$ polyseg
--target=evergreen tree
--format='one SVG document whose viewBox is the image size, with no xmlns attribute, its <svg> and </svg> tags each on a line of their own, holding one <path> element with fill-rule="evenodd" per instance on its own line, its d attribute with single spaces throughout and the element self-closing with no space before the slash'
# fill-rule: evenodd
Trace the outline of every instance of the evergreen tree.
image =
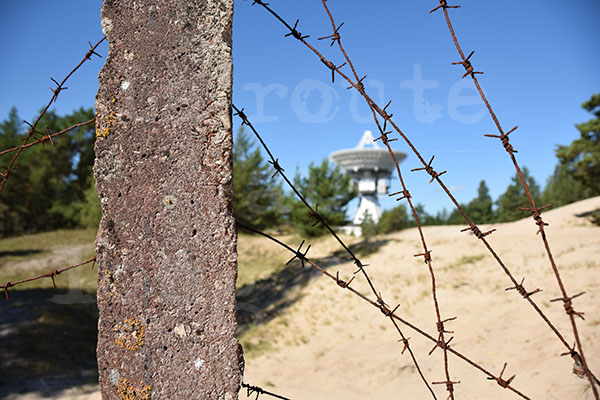
<svg viewBox="0 0 600 400">
<path fill-rule="evenodd" d="M 377 224 L 376 232 L 384 234 L 405 229 L 413 225 L 411 220 L 410 220 L 407 212 L 407 208 L 405 204 L 401 204 L 396 207 L 392 209 L 384 211 L 381 216 Z"/>
<path fill-rule="evenodd" d="M 559 207 L 585 198 L 588 191 L 583 185 L 581 181 L 575 179 L 572 173 L 569 169 L 567 165 L 560 163 L 556 165 L 553 175 L 549 177 L 543 192 L 543 204 L 552 204 L 552 207 Z"/>
<path fill-rule="evenodd" d="M 25 212 L 24 204 L 21 200 L 25 197 L 26 193 L 24 185 L 13 184 L 12 180 L 15 176 L 11 176 L 0 195 L 0 236 L 4 236 L 22 232 L 23 218 Z M 23 132 L 23 125 L 15 107 L 12 107 L 9 113 L 8 119 L 0 123 L 0 150 L 4 150 L 15 147 L 21 144 L 20 139 Z M 4 168 L 8 165 L 14 153 L 8 153 L 0 157 L 0 171 L 4 173 Z M 13 171 L 15 174 L 18 170 Z"/>
<path fill-rule="evenodd" d="M 276 176 L 272 177 L 274 172 L 271 166 L 265 161 L 251 136 L 241 127 L 234 142 L 233 153 L 233 209 L 236 220 L 257 229 L 261 229 L 278 226 L 282 222 L 283 212 L 283 192 Z"/>
<path fill-rule="evenodd" d="M 495 217 L 492 207 L 493 203 L 491 196 L 489 194 L 489 189 L 483 179 L 479 184 L 477 197 L 466 205 L 466 211 L 469 218 L 477 224 L 492 223 Z"/>
<path fill-rule="evenodd" d="M 462 225 L 466 224 L 464 218 L 460 212 L 457 208 L 454 208 L 450 213 L 446 219 L 447 220 L 440 222 L 442 223 L 450 225 Z M 462 209 L 469 215 L 468 209 L 468 205 L 467 205 L 460 203 Z"/>
<path fill-rule="evenodd" d="M 343 173 L 338 167 L 331 164 L 325 158 L 320 165 L 310 164 L 307 177 L 302 177 L 297 173 L 294 180 L 294 185 L 314 209 L 318 206 L 318 212 L 332 228 L 346 223 L 346 204 L 357 195 L 356 191 L 352 190 L 350 184 L 350 178 Z M 310 218 L 310 211 L 297 199 L 291 195 L 288 199 L 292 221 L 302 234 L 308 236 L 317 236 L 326 232 L 325 228 L 320 224 L 313 226 L 315 222 L 314 218 Z"/>
<path fill-rule="evenodd" d="M 579 190 L 573 198 L 580 199 L 600 194 L 600 94 L 595 94 L 587 101 L 581 105 L 584 109 L 594 114 L 595 118 L 583 123 L 575 125 L 580 132 L 580 137 L 567 146 L 558 146 L 556 153 L 560 163 L 570 173 L 574 180 L 578 182 L 579 186 L 572 185 L 569 189 Z M 564 171 L 558 171 L 564 174 Z"/>
<path fill-rule="evenodd" d="M 500 222 L 506 222 L 518 220 L 528 215 L 523 211 L 518 210 L 519 207 L 527 208 L 531 207 L 531 205 L 520 180 L 519 176 L 515 173 L 512 179 L 512 183 L 508 187 L 504 194 L 501 195 L 496 202 L 497 206 L 498 220 Z M 536 182 L 533 177 L 530 176 L 527 168 L 523 166 L 522 171 L 525 180 L 529 187 L 532 196 L 537 205 L 541 205 L 541 195 L 539 186 Z"/>
<path fill-rule="evenodd" d="M 0 210 L 3 218 L 0 235 L 4 236 L 63 228 L 76 227 L 79 222 L 79 205 L 85 198 L 84 192 L 89 183 L 94 156 L 93 148 L 94 128 L 93 124 L 66 133 L 43 145 L 36 145 L 24 150 L 16 161 L 17 168 L 12 172 L 0 197 Z M 57 132 L 78 123 L 93 119 L 93 110 L 80 109 L 66 116 L 58 116 L 53 110 L 46 113 L 37 126 L 36 132 Z M 21 144 L 26 132 L 19 120 L 16 110 L 12 109 L 9 118 L 0 125 L 0 149 L 7 149 Z M 7 165 L 14 153 L 10 153 L 0 157 L 0 165 Z M 38 133 L 33 140 L 40 138 Z"/>
<path fill-rule="evenodd" d="M 368 210 L 366 210 L 363 218 L 360 225 L 361 227 L 361 235 L 365 241 L 369 242 L 377 232 L 377 224 L 375 224 L 371 215 Z"/>
<path fill-rule="evenodd" d="M 101 217 L 101 207 L 93 176 L 90 176 L 88 187 L 83 191 L 84 198 L 78 205 L 78 209 L 79 219 L 78 217 L 79 226 L 83 228 L 92 228 L 94 229 L 98 227 Z"/>
</svg>

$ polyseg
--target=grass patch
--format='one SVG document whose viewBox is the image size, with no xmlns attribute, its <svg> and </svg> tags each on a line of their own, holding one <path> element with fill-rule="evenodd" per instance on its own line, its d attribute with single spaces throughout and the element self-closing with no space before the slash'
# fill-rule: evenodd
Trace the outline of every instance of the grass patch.
<svg viewBox="0 0 600 400">
<path fill-rule="evenodd" d="M 474 264 L 484 259 L 487 256 L 479 254 L 481 255 L 465 255 L 461 256 L 461 258 L 454 263 L 452 263 L 444 267 L 443 270 L 452 270 L 461 269 L 470 264 Z"/>
<path fill-rule="evenodd" d="M 260 280 L 268 277 L 280 271 L 286 267 L 285 264 L 288 260 L 289 256 L 284 249 L 265 245 L 265 240 L 259 237 L 240 233 L 238 237 L 238 270 L 237 287 L 240 288 L 246 285 L 250 285 Z"/>
<path fill-rule="evenodd" d="M 92 229 L 86 230 L 60 230 L 4 239 L 0 239 L 0 283 L 12 282 L 50 272 L 54 269 L 60 269 L 92 257 L 95 253 L 94 243 L 96 231 Z M 80 290 L 92 293 L 96 292 L 97 270 L 91 270 L 91 264 L 64 273 L 55 278 L 57 288 L 62 289 Z M 49 277 L 12 287 L 10 291 L 53 288 L 52 281 Z M 11 268 L 15 263 L 23 264 L 19 267 Z M 78 247 L 71 250 L 70 247 Z"/>
<path fill-rule="evenodd" d="M 275 338 L 282 335 L 277 333 L 277 330 L 267 328 L 265 324 L 261 325 L 255 324 L 239 336 L 239 341 L 242 346 L 245 358 L 250 359 L 255 358 L 274 349 L 275 342 Z"/>
<path fill-rule="evenodd" d="M 12 261 L 19 261 L 31 258 L 36 258 L 57 247 L 61 246 L 90 244 L 93 247 L 97 230 L 91 229 L 85 230 L 61 230 L 27 235 L 2 239 L 0 239 L 0 267 L 6 263 Z"/>
</svg>

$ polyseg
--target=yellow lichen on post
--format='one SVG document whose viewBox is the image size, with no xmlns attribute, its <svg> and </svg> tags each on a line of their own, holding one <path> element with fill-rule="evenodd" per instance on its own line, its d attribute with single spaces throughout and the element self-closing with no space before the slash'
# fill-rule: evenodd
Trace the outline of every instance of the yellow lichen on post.
<svg viewBox="0 0 600 400">
<path fill-rule="evenodd" d="M 116 113 L 112 110 L 106 115 L 105 120 L 105 126 L 99 130 L 97 126 L 96 129 L 96 137 L 105 137 L 109 134 L 113 124 L 117 121 Z M 113 97 L 112 101 L 113 105 L 116 101 L 116 98 Z"/>
<path fill-rule="evenodd" d="M 132 385 L 128 379 L 124 378 L 120 378 L 118 390 L 118 395 L 119 399 L 124 400 L 150 400 L 151 396 L 151 385 L 146 385 L 139 389 Z"/>
<path fill-rule="evenodd" d="M 142 323 L 134 317 L 129 317 L 122 323 L 115 326 L 112 331 L 116 333 L 115 343 L 119 346 L 131 351 L 136 351 L 144 345 L 145 329 Z"/>
</svg>

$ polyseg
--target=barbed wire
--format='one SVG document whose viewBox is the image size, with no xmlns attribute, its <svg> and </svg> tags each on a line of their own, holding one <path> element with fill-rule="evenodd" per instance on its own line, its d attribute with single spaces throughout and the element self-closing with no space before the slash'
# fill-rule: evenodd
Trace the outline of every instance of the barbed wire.
<svg viewBox="0 0 600 400">
<path fill-rule="evenodd" d="M 572 300 L 586 292 L 572 296 L 568 295 L 552 253 L 544 227 L 548 225 L 541 217 L 541 211 L 551 206 L 550 204 L 538 207 L 515 156 L 516 151 L 510 143 L 508 136 L 518 128 L 518 125 L 505 132 L 489 101 L 484 93 L 476 75 L 484 72 L 475 71 L 470 59 L 474 55 L 474 50 L 466 57 L 460 45 L 448 12 L 448 8 L 460 8 L 460 6 L 449 6 L 446 0 L 439 0 L 439 5 L 430 11 L 430 14 L 440 9 L 442 10 L 454 44 L 462 60 L 451 63 L 455 65 L 462 65 L 466 71 L 462 77 L 471 76 L 478 92 L 497 128 L 499 135 L 487 134 L 483 136 L 499 139 L 511 160 L 530 204 L 529 208 L 519 208 L 520 210 L 531 212 L 544 246 L 545 251 L 561 293 L 561 297 L 551 301 L 562 301 L 570 322 L 578 351 L 574 351 L 575 345 L 568 353 L 573 359 L 576 367 L 581 365 L 590 383 L 595 399 L 599 400 L 599 396 L 594 377 L 587 364 L 576 323 L 575 315 L 584 320 L 583 313 L 573 310 Z M 514 288 L 523 295 L 523 291 L 529 296 L 535 292 L 528 293 L 523 288 L 522 283 Z"/>
<path fill-rule="evenodd" d="M 252 385 L 242 382 L 241 387 L 247 389 L 247 397 L 249 397 L 254 394 L 256 394 L 255 400 L 258 400 L 260 395 L 265 395 L 276 398 L 286 400 L 292 400 L 290 399 L 282 396 L 265 390 L 261 387 Z"/>
<path fill-rule="evenodd" d="M 364 267 L 369 266 L 360 261 L 350 248 L 339 236 L 318 211 L 318 204 L 313 208 L 286 175 L 277 158 L 275 158 L 271 151 L 261 136 L 246 115 L 243 110 L 238 108 L 233 104 L 234 115 L 238 116 L 242 121 L 242 125 L 248 126 L 259 141 L 270 158 L 269 162 L 290 188 L 310 212 L 310 217 L 315 219 L 317 223 L 321 223 L 346 251 L 350 257 L 351 261 L 359 268 L 354 273 L 355 276 L 359 271 L 364 276 L 372 292 L 376 299 L 376 303 L 386 307 L 388 306 L 383 299 L 381 294 L 375 287 L 370 277 Z M 437 399 L 433 390 L 424 375 L 410 347 L 406 338 L 400 328 L 393 319 L 390 319 L 399 334 L 404 345 L 404 351 L 408 350 L 415 366 L 422 380 L 427 387 L 434 399 Z M 290 264 L 293 260 L 298 259 L 304 268 L 304 260 L 310 248 L 309 244 L 305 250 L 302 250 L 305 242 L 304 240 L 295 252 L 295 255 L 285 265 Z M 354 278 L 347 282 L 338 281 L 338 284 L 348 286 Z M 442 348 L 446 347 L 445 341 Z"/>
<path fill-rule="evenodd" d="M 506 290 L 514 290 L 532 306 L 568 350 L 564 355 L 570 355 L 576 364 L 581 366 L 589 380 L 596 399 L 599 397 L 593 380 L 598 381 L 588 367 L 582 348 L 574 316 L 583 317 L 583 313 L 573 310 L 572 300 L 585 293 L 568 296 L 550 249 L 544 228 L 548 224 L 541 218 L 541 211 L 549 206 L 537 207 L 514 155 L 516 151 L 509 142 L 509 136 L 517 127 L 505 133 L 482 90 L 475 76 L 484 72 L 475 71 L 470 60 L 474 52 L 466 56 L 460 47 L 446 9 L 461 7 L 448 5 L 445 0 L 440 0 L 440 5 L 430 12 L 442 9 L 461 60 L 452 64 L 463 65 L 466 71 L 463 77 L 471 76 L 499 131 L 500 135 L 484 135 L 499 139 L 513 162 L 532 207 L 522 209 L 532 213 L 561 292 L 561 297 L 550 301 L 562 301 L 571 323 L 577 345 L 571 346 L 532 299 L 541 289 L 527 291 L 523 285 L 524 279 L 518 282 L 485 238 L 495 230 L 482 232 L 470 219 L 440 178 L 447 171 L 437 172 L 432 166 L 434 155 L 427 162 L 408 138 L 393 121 L 393 115 L 387 111 L 392 101 L 382 108 L 367 94 L 363 82 L 367 75 L 360 78 L 355 67 L 342 44 L 340 30 L 344 23 L 337 25 L 325 0 L 321 0 L 331 22 L 333 33 L 318 40 L 330 39 L 332 45 L 337 44 L 346 61 L 337 66 L 306 41 L 309 35 L 303 35 L 298 29 L 299 19 L 291 26 L 264 2 L 260 0 L 253 0 L 253 4 L 262 6 L 284 25 L 289 32 L 284 36 L 296 38 L 314 52 L 331 72 L 333 82 L 336 74 L 345 80 L 363 97 L 371 111 L 380 136 L 375 139 L 383 142 L 393 159 L 402 190 L 389 196 L 397 196 L 397 201 L 406 200 L 416 223 L 423 251 L 414 256 L 423 258 L 429 269 L 436 320 L 437 335 L 431 335 L 398 315 L 399 305 L 392 309 L 385 301 L 365 269 L 368 265 L 363 263 L 327 222 L 318 209 L 318 204 L 310 205 L 285 174 L 283 169 L 242 110 L 233 105 L 236 114 L 253 132 L 269 156 L 269 162 L 309 211 L 316 224 L 322 224 L 344 249 L 358 269 L 354 274 L 361 273 L 376 299 L 371 299 L 351 286 L 354 276 L 347 281 L 340 279 L 339 274 L 333 275 L 307 257 L 310 246 L 303 250 L 304 241 L 295 249 L 269 235 L 237 222 L 239 227 L 263 236 L 275 242 L 293 254 L 288 264 L 294 260 L 299 260 L 303 267 L 307 264 L 332 280 L 342 289 L 346 289 L 376 308 L 393 324 L 403 345 L 402 354 L 407 350 L 421 378 L 435 400 L 436 395 L 423 374 L 407 338 L 403 333 L 399 324 L 408 327 L 435 344 L 430 354 L 438 347 L 443 350 L 445 380 L 432 382 L 432 385 L 445 385 L 449 399 L 454 399 L 454 385 L 461 382 L 451 380 L 448 363 L 448 353 L 458 357 L 486 375 L 487 379 L 494 380 L 502 387 L 525 399 L 530 399 L 512 386 L 515 375 L 507 379 L 502 378 L 507 366 L 505 362 L 499 375 L 495 375 L 450 346 L 452 339 L 446 340 L 445 333 L 453 333 L 445 329 L 445 324 L 457 317 L 443 319 L 436 293 L 436 280 L 432 262 L 431 251 L 426 242 L 421 223 L 410 193 L 405 183 L 397 160 L 390 145 L 397 138 L 389 139 L 388 125 L 400 135 L 423 165 L 411 171 L 424 170 L 430 177 L 430 183 L 436 181 L 455 205 L 469 227 L 461 231 L 471 231 L 477 239 L 481 240 L 514 285 Z M 9 176 L 16 166 L 17 157 L 27 148 L 48 142 L 54 145 L 53 139 L 74 129 L 94 123 L 94 119 L 74 125 L 58 132 L 40 132 L 36 130 L 40 121 L 62 90 L 68 89 L 65 84 L 72 74 L 93 55 L 101 56 L 94 51 L 107 38 L 103 38 L 94 45 L 89 43 L 90 48 L 81 61 L 60 83 L 52 78 L 56 88 L 50 88 L 53 94 L 48 104 L 32 124 L 25 121 L 29 128 L 22 145 L 0 151 L 0 156 L 14 152 L 8 165 L 1 174 L 0 191 L 2 191 Z M 43 278 L 51 278 L 56 289 L 56 275 L 90 263 L 94 269 L 96 256 L 86 261 L 36 276 L 0 285 L 8 301 L 8 288 Z M 281 399 L 287 398 L 246 383 L 241 383 L 249 395 L 256 394 L 256 400 L 261 394 Z M 352 70 L 352 78 L 339 70 L 346 65 Z"/>
<path fill-rule="evenodd" d="M 53 140 L 54 138 L 77 128 L 89 125 L 95 122 L 95 118 L 84 122 L 73 125 L 67 128 L 60 131 L 53 133 L 47 130 L 47 134 L 36 140 L 22 145 L 0 151 L 0 156 L 23 149 L 34 146 L 41 143 L 43 147 L 46 142 L 50 142 L 53 147 L 55 145 Z"/>
<path fill-rule="evenodd" d="M 49 101 L 32 124 L 27 121 L 23 122 L 29 126 L 26 136 L 22 139 L 23 144 L 13 148 L 4 150 L 0 152 L 0 156 L 8 153 L 15 152 L 7 165 L 1 168 L 5 171 L 0 172 L 0 193 L 4 188 L 6 183 L 11 173 L 18 167 L 14 165 L 21 153 L 27 148 L 41 143 L 43 145 L 48 141 L 54 146 L 53 138 L 76 128 L 93 123 L 95 119 L 80 124 L 74 125 L 66 129 L 59 132 L 53 133 L 49 130 L 42 132 L 36 130 L 39 123 L 52 104 L 57 101 L 59 94 L 64 90 L 69 89 L 65 85 L 69 78 L 88 60 L 94 55 L 101 57 L 95 50 L 107 37 L 102 37 L 97 43 L 93 45 L 88 41 L 89 48 L 80 62 L 65 76 L 61 82 L 56 81 L 53 77 L 49 79 L 57 86 L 54 88 L 50 87 L 52 95 Z M 36 134 L 41 136 L 33 142 L 29 142 Z"/>
<path fill-rule="evenodd" d="M 392 132 L 386 132 L 386 120 L 381 124 L 372 105 L 368 104 L 370 109 L 375 123 L 381 135 L 375 140 L 381 140 L 391 157 L 393 162 L 400 182 L 402 187 L 402 191 L 390 194 L 391 197 L 401 194 L 401 198 L 406 199 L 415 222 L 423 250 L 423 252 L 415 255 L 415 257 L 423 257 L 425 264 L 427 264 L 431 280 L 431 291 L 433 303 L 437 321 L 436 326 L 438 333 L 438 342 L 443 354 L 443 362 L 445 377 L 446 388 L 449 394 L 449 399 L 454 400 L 454 384 L 460 382 L 453 382 L 450 376 L 446 341 L 445 334 L 454 332 L 446 330 L 444 323 L 457 319 L 455 317 L 442 319 L 437 293 L 435 274 L 432 263 L 431 252 L 427 245 L 421 222 L 412 200 L 412 197 L 403 178 L 396 156 L 389 143 L 397 139 L 389 139 L 388 134 Z M 331 39 L 331 46 L 336 42 L 342 55 L 343 54 L 345 61 L 351 69 L 356 81 L 363 87 L 362 81 L 367 77 L 359 78 L 357 73 L 355 67 L 343 45 L 339 32 L 343 22 L 337 27 L 331 12 L 325 0 L 321 0 L 323 6 L 329 18 L 333 30 L 332 34 L 318 39 L 318 40 Z M 384 108 L 384 110 L 390 106 L 391 100 Z"/>
<path fill-rule="evenodd" d="M 387 112 L 387 106 L 382 108 L 368 95 L 362 82 L 365 77 L 354 81 L 346 74 L 340 70 L 345 63 L 338 67 L 304 39 L 310 36 L 300 34 L 297 28 L 298 22 L 293 27 L 286 22 L 266 3 L 260 0 L 253 0 L 252 5 L 258 4 L 283 23 L 290 32 L 284 36 L 290 36 L 296 39 L 312 51 L 324 65 L 331 69 L 332 73 L 338 75 L 348 82 L 351 88 L 357 90 L 367 103 L 383 120 L 385 124 L 389 124 L 401 137 L 424 167 L 413 169 L 413 171 L 424 170 L 431 178 L 430 182 L 436 181 L 455 206 L 469 227 L 461 231 L 472 231 L 476 238 L 480 240 L 513 284 L 513 288 L 521 295 L 538 314 L 567 350 L 569 355 L 576 361 L 579 355 L 575 350 L 575 346 L 570 346 L 564 337 L 531 297 L 540 290 L 527 291 L 516 279 L 486 238 L 494 229 L 483 233 L 469 217 L 440 177 L 447 171 L 439 173 L 432 167 L 433 155 L 428 163 L 407 136 L 392 119 L 392 115 Z M 380 140 L 390 140 L 386 137 L 390 132 L 383 131 Z M 341 25 L 334 29 L 333 35 L 339 35 L 339 29 Z M 425 257 L 431 257 L 430 253 L 419 254 Z M 565 302 L 565 308 L 571 303 Z"/>
<path fill-rule="evenodd" d="M 276 243 L 293 254 L 295 259 L 307 264 L 317 270 L 322 274 L 334 281 L 339 288 L 347 290 L 366 302 L 378 309 L 385 317 L 398 322 L 410 328 L 425 338 L 431 341 L 435 344 L 433 349 L 439 347 L 438 339 L 427 333 L 422 329 L 401 317 L 396 313 L 400 306 L 391 309 L 385 304 L 380 303 L 371 299 L 350 285 L 351 280 L 347 281 L 340 279 L 339 272 L 334 275 L 329 272 L 323 267 L 311 260 L 305 255 L 277 238 L 236 221 L 238 227 L 253 233 L 263 236 Z M 514 376 L 507 380 L 502 378 L 506 364 L 499 375 L 493 374 L 476 362 L 472 360 L 446 343 L 447 350 L 473 367 L 484 373 L 491 380 L 495 380 L 500 386 L 513 392 L 525 400 L 530 398 L 512 386 Z M 402 342 L 409 351 L 408 340 L 403 337 Z M 442 382 L 431 382 L 434 384 L 448 384 L 443 380 Z M 455 384 L 458 382 L 451 382 Z"/>
<path fill-rule="evenodd" d="M 44 278 L 51 278 L 54 288 L 56 288 L 56 284 L 55 280 L 56 276 L 62 273 L 78 267 L 92 263 L 92 269 L 94 268 L 96 260 L 96 256 L 95 256 L 87 260 L 61 269 L 54 269 L 46 273 L 41 274 L 33 277 L 23 279 L 16 281 L 10 281 L 0 285 L 0 289 L 4 289 L 6 300 L 9 300 L 8 289 L 15 286 L 29 282 Z"/>
</svg>

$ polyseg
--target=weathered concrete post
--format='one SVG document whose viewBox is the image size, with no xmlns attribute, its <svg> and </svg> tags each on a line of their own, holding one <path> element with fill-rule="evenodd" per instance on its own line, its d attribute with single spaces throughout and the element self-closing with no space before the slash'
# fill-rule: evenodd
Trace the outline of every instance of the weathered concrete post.
<svg viewBox="0 0 600 400">
<path fill-rule="evenodd" d="M 233 0 L 105 0 L 102 9 L 102 24 L 110 46 L 107 61 L 100 74 L 100 86 L 96 102 L 98 129 L 97 133 L 95 175 L 103 213 L 97 240 L 99 272 L 98 289 L 99 322 L 98 353 L 99 380 L 103 399 L 237 399 L 243 366 L 235 333 L 236 234 L 231 205 L 232 143 L 230 110 L 232 81 L 231 35 Z"/>
</svg>

